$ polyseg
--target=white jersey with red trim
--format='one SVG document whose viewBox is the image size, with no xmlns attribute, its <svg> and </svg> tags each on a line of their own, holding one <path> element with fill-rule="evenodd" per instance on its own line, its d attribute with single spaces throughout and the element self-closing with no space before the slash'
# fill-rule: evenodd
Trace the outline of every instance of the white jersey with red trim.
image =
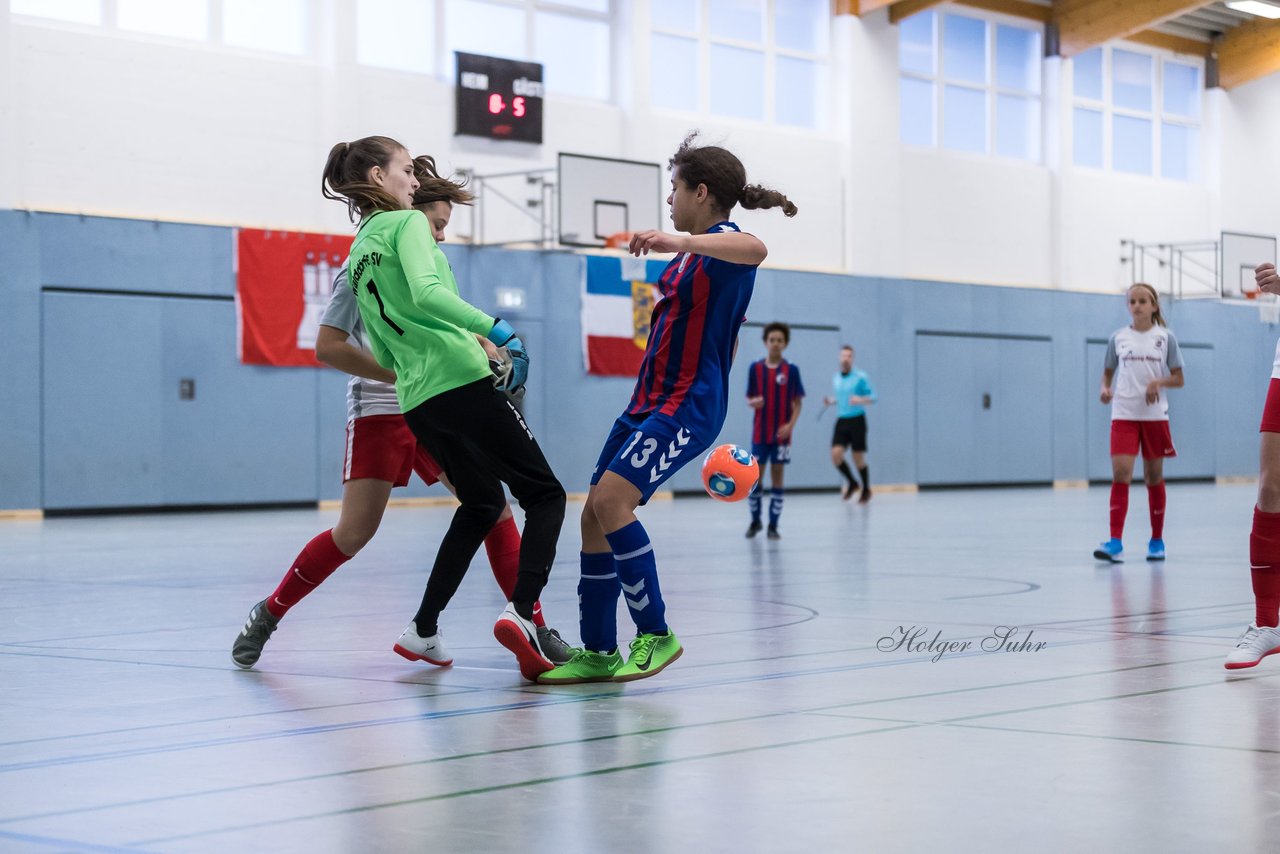
<svg viewBox="0 0 1280 854">
<path fill-rule="evenodd" d="M 373 355 L 366 340 L 357 300 L 348 283 L 348 263 L 344 263 L 334 279 L 331 298 L 320 321 L 321 325 L 336 328 L 348 334 L 352 344 Z M 371 415 L 402 414 L 394 384 L 352 375 L 348 381 L 347 394 L 348 421 Z"/>
<path fill-rule="evenodd" d="M 1149 421 L 1168 420 L 1168 404 L 1163 386 L 1156 402 L 1151 404 L 1146 403 L 1146 389 L 1150 382 L 1169 375 L 1172 370 L 1183 368 L 1183 361 L 1177 341 L 1173 333 L 1163 326 L 1153 325 L 1148 331 L 1140 332 L 1129 326 L 1116 331 L 1110 338 L 1104 360 L 1104 367 L 1113 372 L 1112 420 L 1126 420 Z"/>
<path fill-rule="evenodd" d="M 1273 371 L 1271 375 L 1273 379 L 1280 379 L 1280 339 L 1278 339 L 1273 363 Z"/>
</svg>

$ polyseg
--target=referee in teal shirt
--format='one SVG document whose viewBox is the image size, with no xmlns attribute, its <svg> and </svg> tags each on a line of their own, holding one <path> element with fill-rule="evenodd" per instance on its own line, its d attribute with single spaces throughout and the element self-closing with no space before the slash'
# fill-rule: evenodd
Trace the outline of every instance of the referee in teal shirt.
<svg viewBox="0 0 1280 854">
<path fill-rule="evenodd" d="M 851 451 L 861 484 L 859 503 L 867 503 L 871 497 L 868 467 L 866 463 L 867 439 L 866 406 L 876 402 L 876 395 L 865 371 L 853 368 L 854 352 L 853 346 L 845 345 L 840 352 L 840 370 L 833 375 L 833 395 L 823 400 L 826 405 L 836 404 L 838 417 L 833 434 L 831 452 L 832 463 L 845 478 L 846 484 L 843 493 L 843 500 L 849 500 L 857 489 L 858 484 L 845 458 L 846 451 Z"/>
</svg>

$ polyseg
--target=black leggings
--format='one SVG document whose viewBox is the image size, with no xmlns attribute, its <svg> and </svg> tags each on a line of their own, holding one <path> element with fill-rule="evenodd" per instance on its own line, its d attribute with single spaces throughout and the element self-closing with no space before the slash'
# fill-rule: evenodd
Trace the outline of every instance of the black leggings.
<svg viewBox="0 0 1280 854">
<path fill-rule="evenodd" d="M 565 512 L 566 495 L 521 415 L 488 378 L 436 395 L 405 414 L 405 420 L 420 443 L 435 457 L 453 485 L 460 504 L 440 545 L 415 622 L 420 637 L 436 634 L 438 618 L 458 588 L 476 552 L 500 516 L 507 501 L 501 483 L 506 483 L 526 514 L 517 579 L 512 601 L 518 613 L 527 619 L 547 582 Z"/>
</svg>

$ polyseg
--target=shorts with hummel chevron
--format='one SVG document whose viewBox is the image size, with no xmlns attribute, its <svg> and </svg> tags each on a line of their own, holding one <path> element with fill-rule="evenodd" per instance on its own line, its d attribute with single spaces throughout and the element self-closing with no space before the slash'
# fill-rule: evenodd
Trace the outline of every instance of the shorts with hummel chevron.
<svg viewBox="0 0 1280 854">
<path fill-rule="evenodd" d="M 689 462 L 699 460 L 709 446 L 708 442 L 693 434 L 670 417 L 659 414 L 636 419 L 625 414 L 617 419 L 605 443 L 592 475 L 591 484 L 595 485 L 606 470 L 616 473 L 637 487 L 642 496 L 641 504 L 645 503 L 662 484 Z"/>
</svg>

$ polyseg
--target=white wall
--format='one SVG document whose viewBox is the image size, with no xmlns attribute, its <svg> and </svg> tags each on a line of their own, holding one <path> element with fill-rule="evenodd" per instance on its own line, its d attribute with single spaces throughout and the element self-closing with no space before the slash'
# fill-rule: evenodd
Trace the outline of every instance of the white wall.
<svg viewBox="0 0 1280 854">
<path fill-rule="evenodd" d="M 1221 182 L 1222 192 L 1221 217 L 1223 229 L 1253 233 L 1280 234 L 1280 74 L 1273 75 L 1247 84 L 1231 92 L 1223 108 L 1223 140 L 1221 148 Z"/>
<path fill-rule="evenodd" d="M 774 186 L 790 195 L 802 213 L 792 222 L 773 212 L 740 212 L 739 221 L 766 239 L 774 266 L 850 271 L 856 274 L 1114 291 L 1129 277 L 1120 260 L 1120 239 L 1171 240 L 1214 238 L 1218 228 L 1280 233 L 1280 159 L 1273 156 L 1280 136 L 1280 75 L 1249 85 L 1220 98 L 1221 120 L 1207 119 L 1204 133 L 1212 159 L 1203 184 L 1190 185 L 1072 169 L 1061 115 L 1070 111 L 1069 63 L 1046 62 L 1046 165 L 901 147 L 898 141 L 897 32 L 883 11 L 864 18 L 841 16 L 832 23 L 832 122 L 822 133 L 650 111 L 647 105 L 648 53 L 646 0 L 619 2 L 616 65 L 618 105 L 552 97 L 546 103 L 545 144 L 537 146 L 452 137 L 452 87 L 434 78 L 357 66 L 353 47 L 337 35 L 349 31 L 354 0 L 333 0 L 317 7 L 335 11 L 326 46 L 312 58 L 285 58 L 55 24 L 44 25 L 0 15 L 0 43 L 13 46 L 0 61 L 0 207 L 79 211 L 136 217 L 330 231 L 348 230 L 344 209 L 319 195 L 319 175 L 332 143 L 376 132 L 396 136 L 416 152 L 433 152 L 442 166 L 487 173 L 552 166 L 559 150 L 663 163 L 692 126 L 740 154 L 751 180 Z M 458 234 L 470 230 L 469 216 L 459 213 Z"/>
</svg>

